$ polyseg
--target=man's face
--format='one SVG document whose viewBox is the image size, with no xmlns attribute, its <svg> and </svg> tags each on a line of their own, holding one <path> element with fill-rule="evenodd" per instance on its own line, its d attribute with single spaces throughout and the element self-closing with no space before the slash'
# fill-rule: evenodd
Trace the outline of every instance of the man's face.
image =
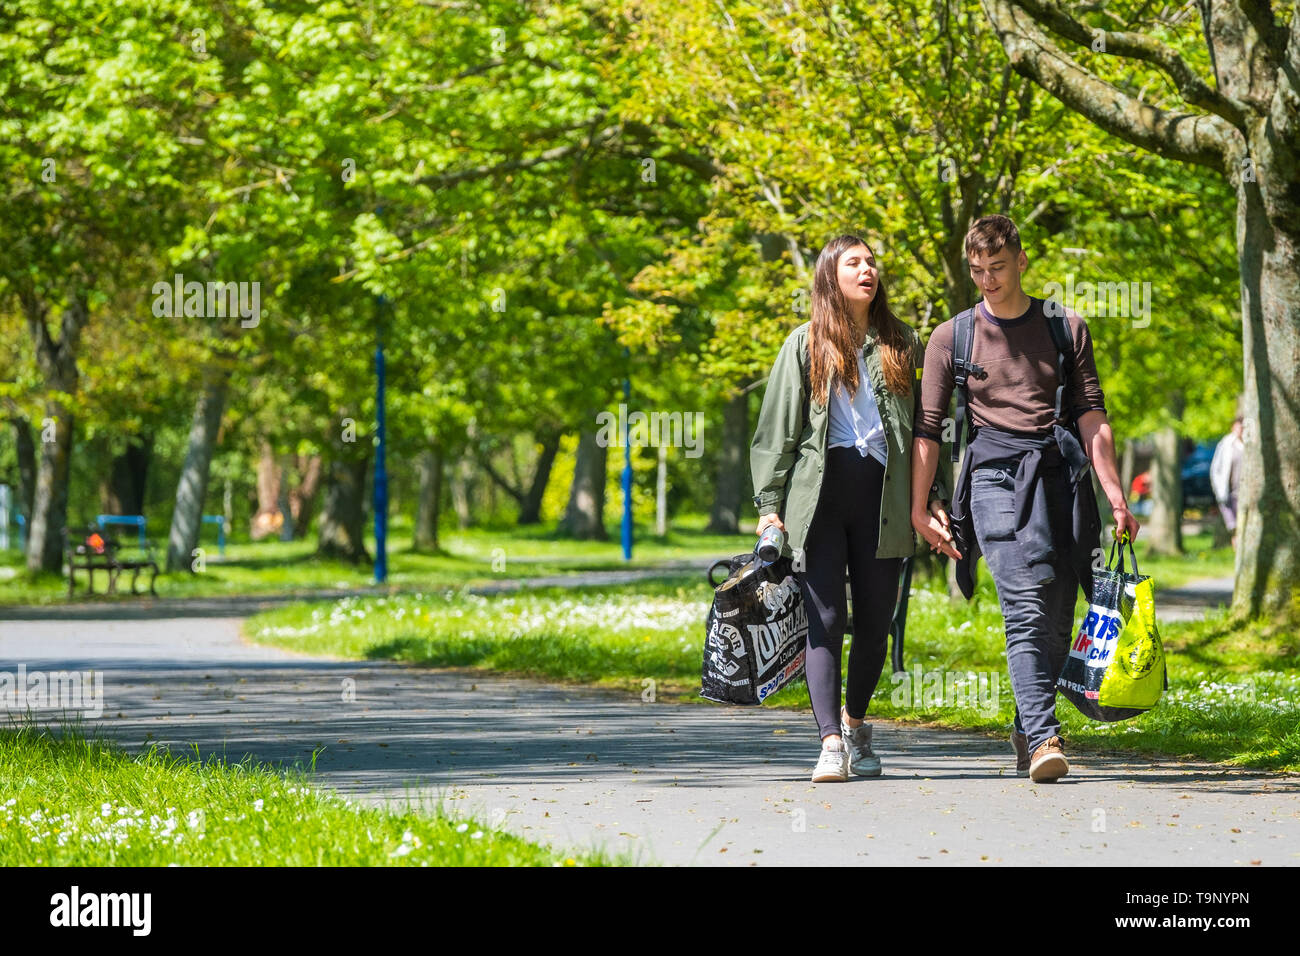
<svg viewBox="0 0 1300 956">
<path fill-rule="evenodd" d="M 1021 276 L 1027 267 L 1027 258 L 1022 250 L 1013 251 L 1005 248 L 992 253 L 972 253 L 969 258 L 971 276 L 986 302 L 991 306 L 1017 302 L 1021 286 Z"/>
</svg>

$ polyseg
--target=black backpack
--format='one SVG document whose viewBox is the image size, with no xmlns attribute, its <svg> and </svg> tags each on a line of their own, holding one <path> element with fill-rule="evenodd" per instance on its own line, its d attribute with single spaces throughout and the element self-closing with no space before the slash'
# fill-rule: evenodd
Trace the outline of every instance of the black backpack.
<svg viewBox="0 0 1300 956">
<path fill-rule="evenodd" d="M 958 463 L 968 416 L 968 379 L 971 375 L 981 380 L 987 377 L 986 371 L 972 360 L 975 309 L 971 307 L 954 318 L 953 345 L 953 361 L 956 401 L 955 424 L 956 428 L 951 455 L 952 463 Z M 1067 395 L 1071 385 L 1074 366 L 1073 344 L 1065 317 L 1064 308 L 1052 303 L 1045 303 L 1043 310 L 1053 342 L 1057 350 L 1059 380 L 1055 396 L 1055 414 L 1057 422 L 1074 431 L 1073 415 L 1067 405 Z"/>
</svg>

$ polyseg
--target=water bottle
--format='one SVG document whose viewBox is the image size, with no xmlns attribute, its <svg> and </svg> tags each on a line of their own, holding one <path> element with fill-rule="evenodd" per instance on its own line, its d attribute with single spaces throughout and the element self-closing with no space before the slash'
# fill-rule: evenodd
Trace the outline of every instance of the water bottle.
<svg viewBox="0 0 1300 956">
<path fill-rule="evenodd" d="M 756 551 L 762 561 L 768 564 L 775 562 L 780 556 L 786 540 L 783 532 L 777 525 L 768 525 L 760 535 Z"/>
</svg>

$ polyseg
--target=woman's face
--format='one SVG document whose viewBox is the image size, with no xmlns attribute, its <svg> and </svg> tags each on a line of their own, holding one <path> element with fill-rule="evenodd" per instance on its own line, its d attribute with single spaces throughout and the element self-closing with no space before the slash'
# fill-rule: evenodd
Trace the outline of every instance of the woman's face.
<svg viewBox="0 0 1300 956">
<path fill-rule="evenodd" d="M 841 254 L 838 265 L 838 276 L 839 286 L 846 299 L 852 304 L 859 303 L 865 306 L 870 304 L 878 287 L 878 272 L 874 256 L 865 245 L 857 245 L 849 248 Z"/>
</svg>

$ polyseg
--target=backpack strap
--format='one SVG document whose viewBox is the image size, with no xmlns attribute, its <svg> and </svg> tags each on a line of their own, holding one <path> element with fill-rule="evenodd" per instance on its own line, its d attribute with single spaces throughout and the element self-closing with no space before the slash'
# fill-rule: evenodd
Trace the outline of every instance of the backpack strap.
<svg viewBox="0 0 1300 956">
<path fill-rule="evenodd" d="M 968 309 L 954 318 L 953 365 L 957 399 L 955 420 L 956 432 L 952 448 L 952 462 L 957 464 L 967 422 L 969 393 L 967 383 L 970 375 L 982 380 L 988 375 L 981 367 L 971 361 L 973 346 L 975 309 Z M 1067 401 L 1075 368 L 1074 346 L 1063 308 L 1052 308 L 1048 302 L 1043 309 L 1053 343 L 1057 351 L 1058 381 L 1055 397 L 1055 416 L 1057 421 L 1068 428 L 1072 423 Z"/>
<path fill-rule="evenodd" d="M 1055 399 L 1055 415 L 1058 422 L 1067 427 L 1071 424 L 1066 402 L 1075 366 L 1074 349 L 1063 307 L 1049 307 L 1051 303 L 1045 303 L 1044 313 L 1050 333 L 1058 354 L 1058 383 Z"/>
<path fill-rule="evenodd" d="M 977 378 L 984 378 L 987 374 L 982 368 L 971 361 L 974 335 L 974 308 L 963 311 L 954 318 L 953 341 L 953 367 L 956 396 L 955 433 L 952 445 L 951 459 L 954 464 L 959 461 L 968 412 L 968 378 L 972 373 Z"/>
</svg>

